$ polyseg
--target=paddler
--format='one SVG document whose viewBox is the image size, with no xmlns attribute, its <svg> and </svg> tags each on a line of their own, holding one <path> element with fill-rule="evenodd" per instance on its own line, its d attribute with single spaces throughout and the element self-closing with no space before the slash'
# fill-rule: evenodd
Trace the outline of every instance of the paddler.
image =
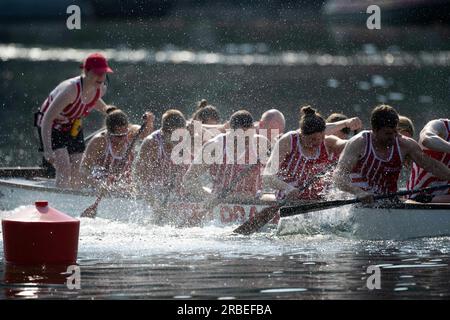
<svg viewBox="0 0 450 320">
<path fill-rule="evenodd" d="M 263 136 L 256 134 L 252 115 L 247 110 L 241 110 L 234 113 L 229 120 L 230 128 L 227 132 L 219 135 L 208 141 L 197 155 L 183 179 L 186 192 L 200 200 L 204 200 L 208 195 L 203 188 L 203 175 L 206 174 L 212 181 L 212 195 L 209 195 L 218 201 L 224 200 L 223 197 L 236 199 L 236 201 L 249 200 L 253 200 L 257 198 L 261 189 L 261 174 L 263 157 L 266 156 L 269 149 L 269 141 Z"/>
<path fill-rule="evenodd" d="M 121 110 L 114 107 L 107 109 L 107 115 L 105 120 L 106 132 L 102 132 L 94 136 L 89 143 L 82 159 L 80 170 L 83 184 L 96 187 L 105 182 L 115 182 L 114 185 L 120 185 L 124 189 L 129 188 L 132 182 L 131 170 L 134 157 L 134 152 L 130 152 L 125 160 L 125 153 L 133 139 L 140 129 L 139 125 L 130 124 L 127 115 Z M 143 139 L 153 131 L 154 114 L 150 112 L 146 112 L 145 117 L 147 123 L 145 128 L 140 135 L 139 139 Z"/>
<path fill-rule="evenodd" d="M 425 154 L 426 154 L 448 168 L 450 168 L 450 119 L 437 119 L 428 122 L 420 133 L 419 144 Z M 450 184 L 450 179 L 447 178 L 443 179 L 436 174 L 417 163 L 413 163 L 410 178 L 406 188 L 413 189 L 431 187 Z M 450 203 L 450 189 L 435 191 L 430 194 L 431 198 L 431 202 Z M 417 195 L 412 197 L 412 199 L 419 200 Z"/>
<path fill-rule="evenodd" d="M 83 71 L 81 75 L 61 82 L 49 95 L 35 115 L 35 124 L 38 129 L 44 159 L 54 166 L 56 173 L 56 186 L 63 188 L 77 187 L 81 185 L 79 174 L 79 167 L 85 147 L 83 132 L 81 122 L 83 117 L 87 116 L 94 108 L 105 114 L 107 106 L 102 99 L 106 91 L 105 81 L 107 73 L 114 72 L 109 66 L 105 57 L 99 53 L 93 53 L 86 58 L 82 66 Z"/>
<path fill-rule="evenodd" d="M 141 191 L 148 195 L 150 201 L 164 202 L 170 195 L 180 197 L 182 189 L 182 178 L 189 166 L 190 160 L 187 164 L 176 160 L 184 157 L 176 151 L 175 147 L 181 143 L 180 139 L 173 140 L 173 134 L 182 131 L 188 134 L 186 127 L 186 119 L 181 111 L 174 109 L 170 109 L 163 114 L 161 122 L 161 128 L 153 132 L 144 139 L 136 161 L 135 176 L 136 184 L 140 187 Z M 189 141 L 189 149 L 192 142 Z M 192 157 L 189 153 L 188 157 Z M 179 158 L 174 157 L 179 155 Z"/>
<path fill-rule="evenodd" d="M 399 175 L 404 164 L 405 157 L 411 158 L 416 164 L 437 177 L 446 181 L 450 180 L 450 170 L 447 166 L 424 153 L 418 143 L 411 138 L 398 134 L 399 115 L 393 107 L 386 105 L 379 105 L 372 110 L 371 117 L 371 124 L 372 130 L 363 131 L 349 140 L 339 160 L 335 175 L 335 182 L 339 189 L 353 194 L 368 204 L 374 201 L 373 196 L 377 195 L 397 192 L 397 186 Z"/>
<path fill-rule="evenodd" d="M 265 169 L 263 178 L 266 186 L 273 189 L 277 190 L 277 198 L 291 200 L 316 200 L 322 198 L 328 184 L 323 177 L 315 179 L 318 175 L 321 176 L 332 171 L 338 156 L 346 144 L 346 140 L 343 140 L 333 135 L 326 135 L 327 126 L 325 121 L 321 115 L 316 112 L 311 106 L 303 106 L 301 109 L 301 116 L 298 130 L 288 132 L 282 136 L 280 140 L 276 143 Z M 345 123 L 333 127 L 334 130 L 341 130 Z"/>
</svg>

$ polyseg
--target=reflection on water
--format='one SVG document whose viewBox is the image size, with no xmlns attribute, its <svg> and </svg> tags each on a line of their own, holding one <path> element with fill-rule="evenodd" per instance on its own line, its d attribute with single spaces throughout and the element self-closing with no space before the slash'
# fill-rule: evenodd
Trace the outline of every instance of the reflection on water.
<svg viewBox="0 0 450 320">
<path fill-rule="evenodd" d="M 70 290 L 64 284 L 64 277 L 68 276 L 62 271 L 55 271 L 49 266 L 43 269 L 35 268 L 12 268 L 8 265 L 0 264 L 2 273 L 0 298 L 10 297 L 23 298 L 54 298 L 111 299 L 116 298 L 161 299 L 245 299 L 346 299 L 417 298 L 423 297 L 434 298 L 450 297 L 450 291 L 447 284 L 450 275 L 449 262 L 450 238 L 422 239 L 411 241 L 364 241 L 327 234 L 312 236 L 299 235 L 277 236 L 274 230 L 249 237 L 230 234 L 234 227 L 207 226 L 202 228 L 175 228 L 115 221 L 82 219 L 78 263 L 81 269 L 81 290 Z M 367 288 L 368 266 L 379 266 L 381 270 L 381 290 L 371 290 Z"/>
<path fill-rule="evenodd" d="M 450 293 L 446 281 L 450 275 L 448 266 L 449 260 L 448 256 L 437 251 L 432 251 L 420 254 L 393 249 L 388 252 L 383 252 L 383 243 L 377 244 L 379 252 L 368 252 L 365 248 L 366 243 L 351 242 L 337 247 L 338 251 L 334 252 L 332 247 L 343 240 L 329 238 L 317 240 L 302 238 L 301 243 L 283 238 L 283 244 L 279 243 L 279 253 L 268 251 L 264 254 L 253 254 L 243 251 L 230 254 L 226 251 L 219 250 L 198 254 L 186 253 L 141 256 L 137 257 L 130 251 L 130 257 L 114 257 L 113 252 L 111 258 L 88 258 L 91 254 L 85 251 L 81 251 L 79 262 L 81 269 L 81 290 L 69 290 L 63 285 L 52 285 L 24 283 L 4 283 L 0 297 L 78 298 L 89 299 L 133 298 L 166 299 L 176 298 L 211 299 L 227 298 L 240 299 L 248 298 L 269 299 L 342 299 L 417 298 L 422 297 L 435 298 L 450 297 Z M 381 269 L 381 290 L 368 290 L 366 283 L 368 275 L 365 271 L 369 265 L 379 265 Z M 260 246 L 278 241 L 274 239 L 258 240 Z M 414 262 L 404 262 L 404 257 L 419 257 Z M 245 249 L 245 242 L 240 240 L 240 245 Z M 437 241 L 448 243 L 448 239 L 441 239 Z"/>
</svg>

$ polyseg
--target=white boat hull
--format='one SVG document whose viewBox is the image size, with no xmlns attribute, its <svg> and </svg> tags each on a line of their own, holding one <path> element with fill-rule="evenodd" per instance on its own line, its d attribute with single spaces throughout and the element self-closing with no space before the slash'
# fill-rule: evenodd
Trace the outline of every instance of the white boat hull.
<svg viewBox="0 0 450 320">
<path fill-rule="evenodd" d="M 81 213 L 95 201 L 97 194 L 93 191 L 87 191 L 59 190 L 53 187 L 53 181 L 48 179 L 32 180 L 21 178 L 2 178 L 0 182 L 0 211 L 10 211 L 22 205 L 33 205 L 36 200 L 47 200 L 51 206 L 74 217 L 79 217 Z M 186 202 L 169 202 L 167 212 L 171 217 L 166 221 L 178 224 L 186 223 L 192 225 L 211 221 L 215 221 L 221 224 L 231 224 L 242 223 L 258 212 L 267 207 L 271 202 L 261 202 L 253 204 L 237 203 L 227 203 L 221 204 L 209 211 L 204 209 L 202 203 Z M 116 220 L 142 222 L 153 221 L 153 208 L 141 197 L 125 197 L 117 195 L 113 197 L 105 197 L 100 203 L 97 213 L 97 217 Z M 277 223 L 278 217 L 272 222 Z"/>
<path fill-rule="evenodd" d="M 281 219 L 277 229 L 280 235 L 295 234 L 314 234 L 333 233 L 362 239 L 375 240 L 399 240 L 424 237 L 431 237 L 450 236 L 450 204 L 405 204 L 402 208 L 390 209 L 383 209 L 349 206 L 328 210 L 314 212 Z M 48 200 L 51 206 L 74 217 L 79 217 L 82 211 L 95 201 L 97 194 L 93 191 L 85 191 L 59 190 L 53 187 L 53 181 L 47 179 L 35 180 L 30 180 L 23 178 L 0 178 L 0 211 L 10 211 L 22 205 L 32 205 L 37 200 Z M 242 223 L 273 203 L 260 201 L 259 203 L 232 203 L 218 205 L 209 212 L 203 208 L 201 203 L 183 202 L 174 202 L 168 204 L 168 213 L 174 217 L 175 224 L 179 221 L 195 224 L 214 221 L 222 225 Z M 100 203 L 97 217 L 125 221 L 142 222 L 153 221 L 153 208 L 140 197 L 129 198 L 123 197 L 105 197 Z M 277 216 L 271 223 L 278 223 L 279 218 Z"/>
<path fill-rule="evenodd" d="M 0 179 L 0 209 L 4 211 L 9 211 L 23 205 L 33 205 L 36 200 L 47 200 L 51 206 L 74 217 L 79 217 L 81 213 L 85 209 L 94 203 L 97 195 L 94 191 L 74 192 L 67 190 L 62 190 L 52 189 L 46 181 L 31 181 L 23 179 Z M 143 200 L 135 200 L 124 198 L 118 198 L 108 197 L 101 201 L 98 210 L 98 215 L 103 218 L 115 219 L 122 216 L 129 216 L 137 212 L 149 212 L 150 208 L 145 204 Z"/>
<path fill-rule="evenodd" d="M 282 218 L 277 230 L 280 235 L 295 234 L 314 234 L 326 232 L 332 229 L 336 233 L 366 240 L 402 240 L 425 237 L 433 237 L 450 236 L 450 205 L 442 204 L 405 204 L 404 208 L 373 208 L 350 206 L 327 210 L 312 212 L 305 214 L 301 214 L 287 218 Z"/>
</svg>

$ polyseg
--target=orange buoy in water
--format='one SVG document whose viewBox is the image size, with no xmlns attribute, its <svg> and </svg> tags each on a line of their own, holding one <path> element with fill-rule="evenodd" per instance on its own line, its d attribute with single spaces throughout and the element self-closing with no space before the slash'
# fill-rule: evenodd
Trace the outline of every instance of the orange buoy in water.
<svg viewBox="0 0 450 320">
<path fill-rule="evenodd" d="M 4 257 L 6 262 L 16 264 L 75 264 L 77 258 L 79 231 L 79 220 L 73 218 L 53 208 L 49 207 L 47 201 L 36 201 L 34 208 L 27 208 L 19 212 L 8 218 L 2 219 L 3 242 L 4 248 Z"/>
</svg>

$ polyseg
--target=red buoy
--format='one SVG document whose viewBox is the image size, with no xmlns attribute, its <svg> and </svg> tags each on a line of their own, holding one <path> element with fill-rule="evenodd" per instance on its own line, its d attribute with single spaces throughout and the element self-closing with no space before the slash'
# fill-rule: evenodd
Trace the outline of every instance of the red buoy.
<svg viewBox="0 0 450 320">
<path fill-rule="evenodd" d="M 35 208 L 27 208 L 19 212 L 8 218 L 2 219 L 3 240 L 5 261 L 9 263 L 18 264 L 75 264 L 77 258 L 79 231 L 79 220 L 73 218 L 53 208 L 49 207 L 47 201 L 35 201 Z"/>
</svg>

